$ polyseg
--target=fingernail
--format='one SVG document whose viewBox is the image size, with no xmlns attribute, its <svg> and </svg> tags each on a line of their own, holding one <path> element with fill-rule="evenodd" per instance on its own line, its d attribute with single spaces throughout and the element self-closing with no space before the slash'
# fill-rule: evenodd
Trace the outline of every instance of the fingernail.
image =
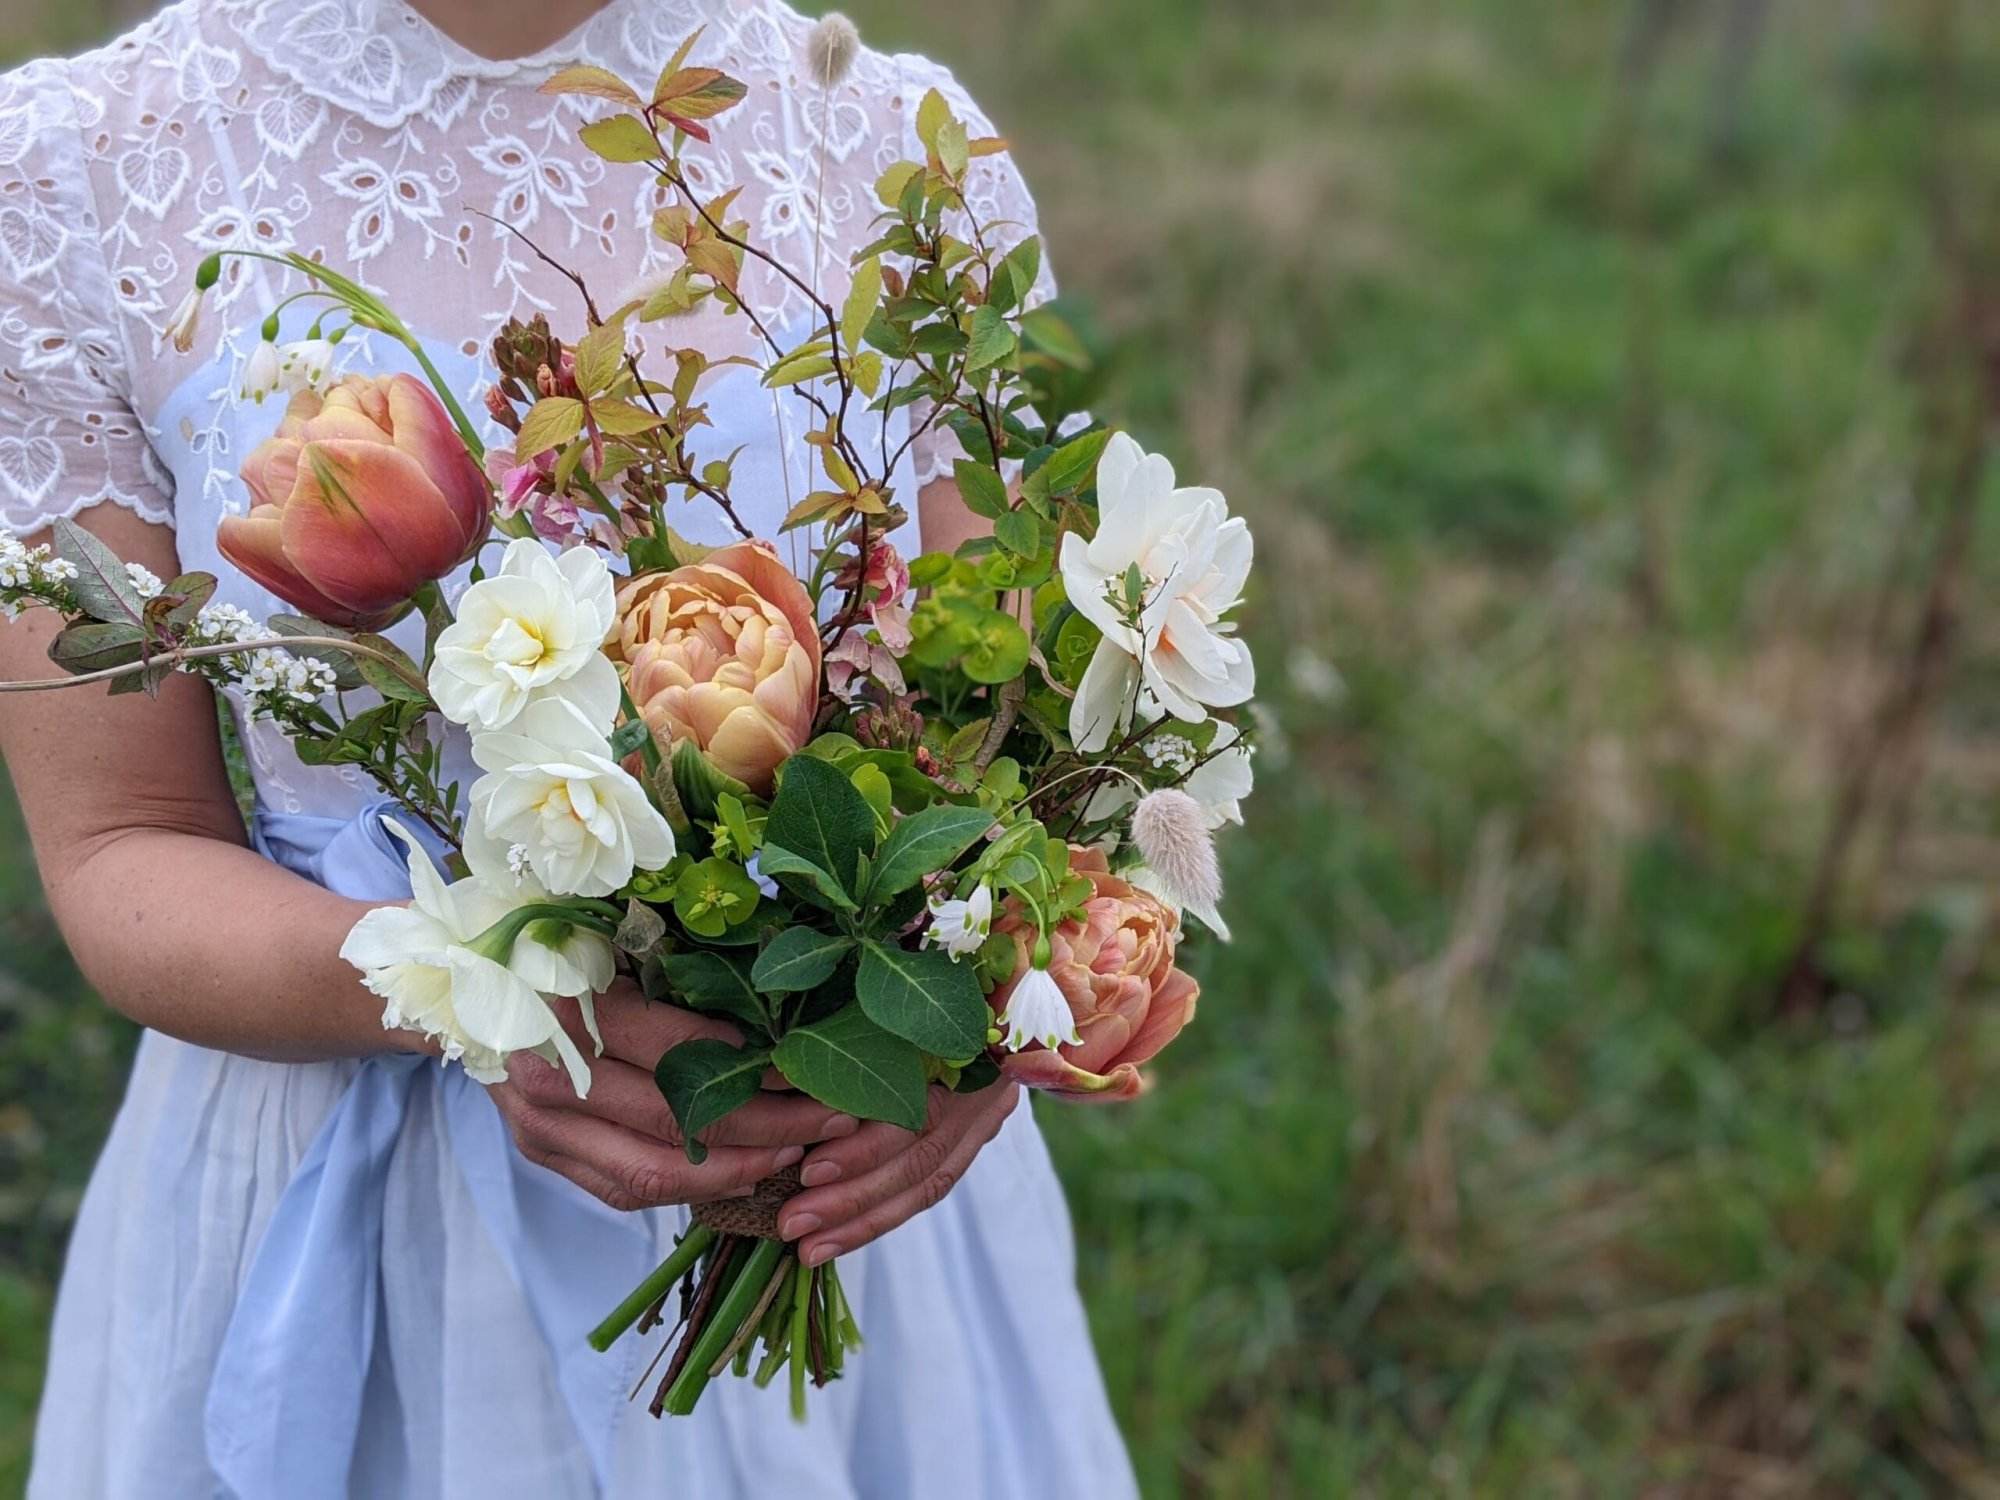
<svg viewBox="0 0 2000 1500">
<path fill-rule="evenodd" d="M 804 1265 L 810 1268 L 819 1266 L 835 1257 L 839 1252 L 839 1247 L 831 1244 L 821 1244 L 807 1250 L 801 1258 Z"/>
<path fill-rule="evenodd" d="M 805 1187 L 816 1187 L 837 1181 L 843 1173 L 839 1163 L 832 1161 L 817 1161 L 803 1168 L 801 1176 L 801 1184 Z"/>
<path fill-rule="evenodd" d="M 781 1232 L 787 1240 L 795 1240 L 811 1232 L 820 1226 L 821 1220 L 817 1215 L 808 1212 L 793 1215 L 781 1227 Z"/>
<path fill-rule="evenodd" d="M 860 1123 L 857 1118 L 847 1114 L 834 1114 L 827 1119 L 822 1128 L 822 1139 L 828 1139 L 842 1137 L 849 1135 L 859 1128 Z"/>
<path fill-rule="evenodd" d="M 778 1169 L 788 1167 L 800 1161 L 805 1154 L 802 1146 L 793 1145 L 784 1148 L 778 1152 L 775 1158 L 775 1164 Z"/>
</svg>

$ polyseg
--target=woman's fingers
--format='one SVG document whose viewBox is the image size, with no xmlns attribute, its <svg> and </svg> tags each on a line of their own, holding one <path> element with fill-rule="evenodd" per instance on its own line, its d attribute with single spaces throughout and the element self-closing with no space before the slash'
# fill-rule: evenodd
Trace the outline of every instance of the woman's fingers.
<svg viewBox="0 0 2000 1500">
<path fill-rule="evenodd" d="M 573 1108 L 678 1146 L 683 1133 L 649 1071 L 608 1056 L 591 1061 L 592 1081 L 588 1096 L 578 1099 L 566 1070 L 525 1052 L 509 1058 L 508 1076 L 531 1104 L 550 1109 Z M 801 1094 L 755 1098 L 701 1133 L 705 1145 L 767 1146 L 810 1145 L 843 1137 L 855 1131 L 859 1122 Z"/>
<path fill-rule="evenodd" d="M 831 1186 L 796 1196 L 788 1206 L 781 1232 L 797 1242 L 802 1261 L 811 1267 L 871 1242 L 941 1201 L 962 1177 L 980 1151 L 993 1137 L 1017 1102 L 1018 1088 L 1011 1083 L 998 1086 L 987 1096 L 951 1096 L 940 1121 L 917 1138 L 906 1151 L 844 1188 Z"/>
<path fill-rule="evenodd" d="M 781 1215 L 780 1230 L 786 1239 L 800 1241 L 802 1254 L 824 1249 L 821 1260 L 859 1247 L 943 1198 L 1015 1106 L 1019 1088 L 1009 1082 L 974 1095 L 955 1095 L 935 1086 L 931 1091 L 929 1122 L 918 1135 L 873 1121 L 844 1140 L 830 1143 L 812 1152 L 801 1173 L 807 1188 L 788 1202 Z"/>
<path fill-rule="evenodd" d="M 593 1008 L 605 1055 L 650 1071 L 664 1052 L 685 1041 L 706 1038 L 717 1039 L 741 1046 L 743 1034 L 725 1021 L 699 1015 L 673 1006 L 650 1002 L 628 981 L 621 981 L 595 999 Z M 574 1000 L 559 1002 L 559 1011 L 572 1034 L 589 1051 L 590 1043 Z"/>
<path fill-rule="evenodd" d="M 687 1161 L 682 1149 L 616 1123 L 570 1108 L 548 1108 L 530 1102 L 513 1084 L 496 1087 L 520 1151 L 530 1160 L 564 1173 L 615 1208 L 628 1209 L 705 1201 L 732 1195 L 800 1159 L 801 1146 L 765 1147 L 716 1146 L 699 1166 Z"/>
</svg>

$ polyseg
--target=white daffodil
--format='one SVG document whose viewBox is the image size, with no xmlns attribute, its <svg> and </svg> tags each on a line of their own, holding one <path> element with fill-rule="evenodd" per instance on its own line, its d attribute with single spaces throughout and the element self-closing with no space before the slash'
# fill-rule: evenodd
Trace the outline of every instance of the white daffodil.
<svg viewBox="0 0 2000 1500">
<path fill-rule="evenodd" d="M 336 346 L 325 338 L 311 338 L 290 343 L 278 350 L 281 383 L 286 390 L 295 394 L 303 390 L 322 391 L 330 375 Z"/>
<path fill-rule="evenodd" d="M 282 358 L 278 349 L 268 339 L 259 343 L 245 362 L 242 380 L 238 390 L 238 398 L 260 404 L 280 388 L 283 378 Z"/>
<path fill-rule="evenodd" d="M 441 634 L 429 678 L 431 692 L 447 719 L 487 731 L 507 726 L 538 696 L 558 696 L 575 704 L 592 724 L 608 732 L 620 705 L 617 670 L 600 649 L 616 615 L 613 580 L 602 555 L 592 547 L 577 547 L 553 557 L 538 540 L 523 538 L 510 542 L 498 572 L 467 589 L 458 602 L 455 622 Z"/>
<path fill-rule="evenodd" d="M 571 701 L 545 696 L 529 704 L 507 728 L 474 734 L 471 756 L 486 774 L 472 786 L 465 853 L 473 872 L 502 890 L 519 878 L 523 865 L 547 889 L 558 894 L 602 898 L 624 886 L 637 870 L 661 870 L 676 854 L 673 832 L 637 781 L 612 759 L 606 736 Z"/>
<path fill-rule="evenodd" d="M 538 890 L 503 895 L 477 877 L 446 885 L 416 841 L 393 820 L 384 823 L 407 847 L 412 904 L 379 907 L 362 916 L 341 946 L 341 956 L 361 970 L 366 987 L 385 1000 L 383 1026 L 411 1028 L 441 1042 L 446 1058 L 458 1060 L 482 1083 L 503 1079 L 507 1054 L 525 1049 L 565 1066 L 580 1097 L 589 1091 L 590 1068 L 544 996 L 576 996 L 595 1035 L 591 996 L 608 986 L 614 974 L 612 947 L 604 937 L 572 927 L 555 947 L 530 934 L 533 918 L 521 908 L 546 896 Z"/>
<path fill-rule="evenodd" d="M 976 953 L 992 933 L 993 901 L 991 889 L 981 882 L 966 900 L 931 898 L 927 904 L 932 921 L 924 936 L 924 945 L 941 947 L 954 961 Z"/>
<path fill-rule="evenodd" d="M 1141 717 L 1163 712 L 1192 723 L 1203 721 L 1209 708 L 1243 704 L 1255 690 L 1251 654 L 1222 617 L 1238 603 L 1252 560 L 1252 540 L 1245 521 L 1229 517 L 1225 498 L 1213 488 L 1176 487 L 1173 466 L 1162 456 L 1146 454 L 1130 437 L 1119 433 L 1109 441 L 1098 468 L 1099 528 L 1091 542 L 1072 532 L 1064 537 L 1060 560 L 1067 599 L 1104 634 L 1071 706 L 1070 729 L 1079 751 L 1102 750 L 1113 735 Z"/>
<path fill-rule="evenodd" d="M 1053 1050 L 1060 1044 L 1080 1045 L 1080 1039 L 1068 1001 L 1053 976 L 1044 968 L 1031 966 L 1018 977 L 1001 1020 L 1008 1026 L 1003 1045 L 1010 1051 L 1020 1051 L 1032 1042 Z"/>
</svg>

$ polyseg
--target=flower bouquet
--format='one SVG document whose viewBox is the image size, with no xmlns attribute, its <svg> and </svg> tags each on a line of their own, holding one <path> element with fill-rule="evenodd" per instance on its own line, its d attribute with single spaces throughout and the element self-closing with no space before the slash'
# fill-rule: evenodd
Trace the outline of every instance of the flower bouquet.
<svg viewBox="0 0 2000 1500">
<path fill-rule="evenodd" d="M 1069 1098 L 1124 1099 L 1141 1092 L 1143 1066 L 1191 1019 L 1198 987 L 1176 964 L 1185 913 L 1221 930 L 1213 835 L 1249 788 L 1249 743 L 1221 711 L 1251 698 L 1252 661 L 1229 621 L 1251 567 L 1251 536 L 1215 490 L 1177 486 L 1172 468 L 1124 435 L 1060 425 L 1066 341 L 1026 307 L 1041 248 L 973 215 L 964 190 L 969 163 L 1004 143 L 972 136 L 935 91 L 916 117 L 926 156 L 881 174 L 879 230 L 837 300 L 754 244 L 730 203 L 691 188 L 680 154 L 744 95 L 741 82 L 690 61 L 693 37 L 648 91 L 589 66 L 566 69 L 545 87 L 607 106 L 580 136 L 602 158 L 650 174 L 663 199 L 652 230 L 679 254 L 671 274 L 612 308 L 584 287 L 573 341 L 539 318 L 499 334 L 484 409 L 512 445 L 492 450 L 405 322 L 368 288 L 305 256 L 239 251 L 285 265 L 304 287 L 267 319 L 242 395 L 290 394 L 277 431 L 241 468 L 253 505 L 221 524 L 221 553 L 300 613 L 260 621 L 213 601 L 213 576 L 154 577 L 67 521 L 47 546 L 0 538 L 0 605 L 64 615 L 50 655 L 77 682 L 149 690 L 173 670 L 201 674 L 282 726 L 306 764 L 355 767 L 395 801 L 414 900 L 364 915 L 342 949 L 384 1003 L 383 1025 L 419 1031 L 478 1080 L 500 1080 L 514 1052 L 541 1053 L 587 1091 L 593 996 L 624 971 L 654 1000 L 727 1019 L 740 1039 L 687 1041 L 661 1056 L 655 1077 L 694 1161 L 708 1129 L 777 1075 L 832 1109 L 921 1131 L 933 1086 L 971 1092 L 1008 1078 Z M 597 1347 L 660 1323 L 678 1286 L 680 1317 L 652 1410 L 686 1414 L 720 1371 L 789 1378 L 796 1414 L 860 1340 L 834 1264 L 805 1265 L 774 1229 L 797 1169 L 742 1198 L 701 1205 L 672 1255 L 593 1334 Z M 702 452 L 701 378 L 722 360 L 673 338 L 698 309 L 749 323 L 763 385 L 802 401 L 822 485 L 788 503 L 795 567 L 739 520 L 730 456 Z M 963 445 L 956 489 L 991 536 L 905 560 L 887 539 L 908 516 L 885 414 L 918 403 Z M 736 292 L 749 261 L 791 281 L 814 311 L 808 338 L 782 343 Z M 421 374 L 333 377 L 338 344 L 360 336 L 399 343 Z M 686 506 L 715 507 L 739 539 L 699 547 L 674 524 Z M 478 777 L 463 786 L 447 772 L 445 724 L 467 732 Z M 222 260 L 205 261 L 176 324 L 187 343 Z M 413 612 L 424 624 L 420 659 L 380 632 Z M 279 348 L 284 318 L 315 309 L 306 337 Z M 815 61 L 831 77 L 842 61 L 837 28 Z M 563 997 L 580 1007 L 584 1035 L 565 1029 Z"/>
</svg>

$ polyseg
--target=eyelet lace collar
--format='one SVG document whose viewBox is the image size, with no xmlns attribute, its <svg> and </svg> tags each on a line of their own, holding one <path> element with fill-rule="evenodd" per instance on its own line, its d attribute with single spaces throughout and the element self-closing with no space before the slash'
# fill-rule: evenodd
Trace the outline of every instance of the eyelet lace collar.
<svg viewBox="0 0 2000 1500">
<path fill-rule="evenodd" d="M 661 66 L 693 28 L 754 7 L 745 0 L 613 0 L 574 32 L 529 57 L 499 60 L 482 57 L 452 39 L 403 0 L 220 0 L 218 11 L 248 50 L 305 92 L 383 128 L 393 128 L 430 109 L 451 86 L 468 80 L 542 76 L 569 62 L 588 62 L 640 76 Z"/>
</svg>

